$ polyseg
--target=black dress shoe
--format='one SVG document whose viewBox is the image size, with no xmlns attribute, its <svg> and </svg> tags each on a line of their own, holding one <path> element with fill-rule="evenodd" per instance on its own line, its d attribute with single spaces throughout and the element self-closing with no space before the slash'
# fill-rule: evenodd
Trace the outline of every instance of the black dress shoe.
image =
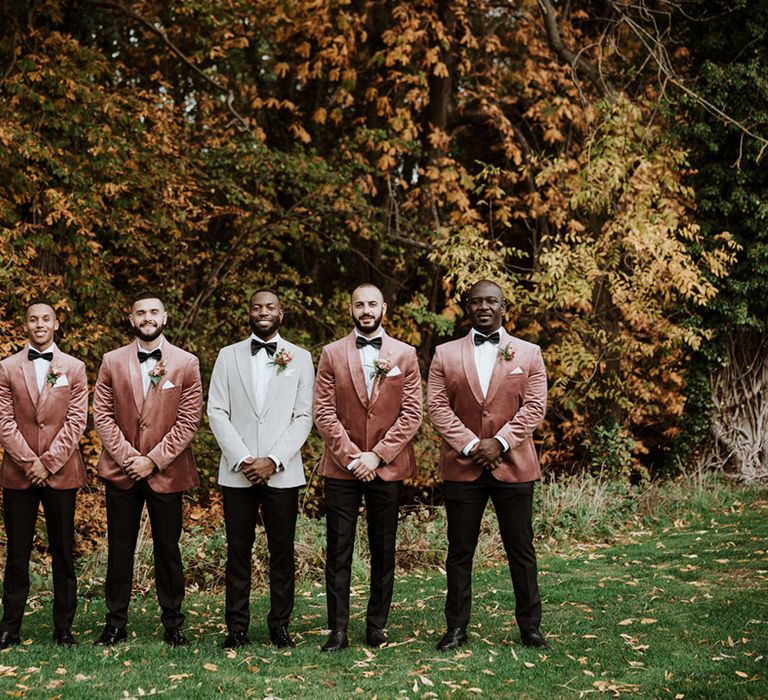
<svg viewBox="0 0 768 700">
<path fill-rule="evenodd" d="M 173 647 L 187 646 L 189 643 L 183 632 L 182 628 L 179 625 L 178 627 L 166 628 L 164 634 L 163 641 Z"/>
<path fill-rule="evenodd" d="M 125 628 L 118 628 L 110 624 L 106 624 L 102 633 L 94 642 L 94 645 L 101 646 L 112 646 L 120 642 L 125 640 L 127 636 Z"/>
<path fill-rule="evenodd" d="M 538 648 L 548 648 L 548 644 L 538 628 L 527 631 L 521 631 L 521 640 L 523 645 L 527 647 Z"/>
<path fill-rule="evenodd" d="M 77 642 L 72 634 L 71 630 L 68 628 L 59 628 L 54 631 L 53 639 L 57 645 L 64 646 L 73 647 L 77 645 Z"/>
<path fill-rule="evenodd" d="M 380 628 L 369 625 L 366 629 L 366 644 L 371 647 L 378 648 L 386 644 L 388 640 L 386 633 Z"/>
<path fill-rule="evenodd" d="M 286 625 L 282 625 L 274 628 L 270 628 L 270 639 L 272 644 L 281 649 L 295 647 L 295 644 L 291 638 Z"/>
<path fill-rule="evenodd" d="M 446 633 L 437 645 L 437 650 L 444 651 L 455 649 L 467 643 L 468 640 L 465 627 L 457 627 L 455 628 L 449 628 Z"/>
<path fill-rule="evenodd" d="M 228 633 L 222 645 L 222 649 L 235 649 L 249 644 L 250 642 L 245 631 L 238 629 L 231 629 Z"/>
<path fill-rule="evenodd" d="M 325 644 L 321 647 L 321 651 L 326 652 L 333 652 L 343 650 L 349 646 L 346 631 L 342 629 L 338 629 L 336 630 L 332 630 Z"/>
<path fill-rule="evenodd" d="M 2 631 L 4 632 L 0 632 L 0 650 L 10 648 L 8 647 L 20 644 L 20 638 L 19 634 L 6 631 Z"/>
</svg>

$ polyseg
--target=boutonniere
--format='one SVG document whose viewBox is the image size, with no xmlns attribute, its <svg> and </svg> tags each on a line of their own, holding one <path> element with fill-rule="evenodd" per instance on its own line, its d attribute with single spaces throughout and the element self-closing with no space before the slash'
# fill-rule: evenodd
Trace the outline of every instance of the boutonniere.
<svg viewBox="0 0 768 700">
<path fill-rule="evenodd" d="M 63 370 L 60 364 L 55 365 L 51 364 L 49 370 L 47 377 L 47 383 L 51 385 L 51 386 L 55 385 L 63 371 Z"/>
<path fill-rule="evenodd" d="M 276 365 L 276 371 L 278 375 L 286 369 L 293 358 L 292 353 L 286 349 L 282 348 L 274 354 L 273 360 L 269 364 Z"/>
<path fill-rule="evenodd" d="M 504 361 L 508 361 L 512 360 L 515 356 L 515 352 L 512 347 L 512 343 L 510 342 L 503 347 L 499 347 L 499 354 Z"/>
<path fill-rule="evenodd" d="M 377 379 L 380 381 L 384 379 L 392 369 L 390 360 L 386 359 L 376 359 L 373 364 L 373 373 L 370 375 L 372 379 Z"/>
<path fill-rule="evenodd" d="M 155 366 L 148 372 L 150 380 L 154 386 L 157 386 L 162 378 L 166 373 L 166 366 L 165 361 L 166 360 L 162 359 L 155 364 Z"/>
</svg>

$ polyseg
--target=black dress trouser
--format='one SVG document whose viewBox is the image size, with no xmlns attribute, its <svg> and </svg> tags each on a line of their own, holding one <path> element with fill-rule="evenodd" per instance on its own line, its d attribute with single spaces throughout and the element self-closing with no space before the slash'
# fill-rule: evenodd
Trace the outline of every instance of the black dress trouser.
<svg viewBox="0 0 768 700">
<path fill-rule="evenodd" d="M 54 489 L 48 486 L 33 486 L 28 489 L 3 489 L 4 509 L 4 521 L 7 538 L 6 561 L 2 601 L 3 613 L 0 629 L 18 635 L 30 587 L 29 564 L 39 507 L 42 501 L 52 562 L 54 598 L 53 603 L 53 620 L 55 629 L 71 629 L 77 605 L 77 587 L 73 554 L 75 504 L 77 489 Z"/>
<path fill-rule="evenodd" d="M 490 497 L 496 511 L 500 532 L 508 560 L 515 596 L 515 615 L 518 626 L 525 631 L 537 629 L 541 621 L 541 602 L 537 581 L 537 565 L 533 539 L 532 516 L 534 482 L 510 483 L 500 481 L 485 471 L 477 480 L 468 482 L 444 481 L 444 495 L 448 521 L 447 590 L 445 609 L 446 621 L 449 628 L 466 627 L 470 617 L 472 588 L 472 563 L 479 536 L 483 513 Z"/>
</svg>

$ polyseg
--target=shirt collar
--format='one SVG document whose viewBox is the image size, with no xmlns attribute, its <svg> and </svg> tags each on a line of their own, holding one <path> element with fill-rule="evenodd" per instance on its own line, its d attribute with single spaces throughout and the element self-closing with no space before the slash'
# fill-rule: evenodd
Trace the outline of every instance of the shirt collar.
<svg viewBox="0 0 768 700">
<path fill-rule="evenodd" d="M 384 333 L 383 329 L 380 328 L 378 333 L 373 336 L 366 336 L 362 334 L 355 327 L 354 332 L 356 337 L 362 337 L 367 340 L 371 340 L 379 337 L 383 338 L 385 334 Z"/>
</svg>

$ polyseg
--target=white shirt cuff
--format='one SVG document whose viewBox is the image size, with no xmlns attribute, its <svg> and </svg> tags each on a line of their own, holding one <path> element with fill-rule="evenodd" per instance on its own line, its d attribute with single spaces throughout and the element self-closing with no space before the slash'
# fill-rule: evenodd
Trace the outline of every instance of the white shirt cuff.
<svg viewBox="0 0 768 700">
<path fill-rule="evenodd" d="M 505 439 L 498 435 L 494 438 L 501 444 L 502 448 L 502 452 L 506 452 L 510 449 L 509 444 Z"/>
<path fill-rule="evenodd" d="M 234 472 L 240 472 L 240 471 L 242 467 L 242 462 L 246 459 L 250 458 L 251 456 L 252 455 L 246 454 L 238 460 L 232 468 L 231 470 Z"/>
<path fill-rule="evenodd" d="M 465 456 L 469 455 L 469 454 L 473 447 L 479 443 L 480 442 L 479 438 L 473 438 L 464 448 L 461 453 L 465 455 Z"/>
<path fill-rule="evenodd" d="M 267 457 L 272 460 L 275 464 L 275 471 L 278 473 L 284 471 L 285 469 L 280 459 L 274 455 L 268 453 Z"/>
</svg>

